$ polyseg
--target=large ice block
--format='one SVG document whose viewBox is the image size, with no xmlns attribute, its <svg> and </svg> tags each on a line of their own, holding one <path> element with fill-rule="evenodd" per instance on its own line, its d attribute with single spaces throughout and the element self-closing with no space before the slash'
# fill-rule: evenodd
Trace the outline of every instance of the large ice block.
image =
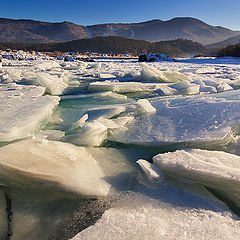
<svg viewBox="0 0 240 240">
<path fill-rule="evenodd" d="M 45 88 L 41 87 L 31 86 L 27 86 L 12 84 L 6 85 L 0 85 L 0 118 L 1 122 L 0 129 L 0 141 L 11 141 L 15 139 L 25 138 L 32 135 L 35 131 L 40 129 L 41 125 L 52 113 L 54 109 L 59 103 L 59 97 L 49 96 L 40 96 L 45 92 Z"/>
<path fill-rule="evenodd" d="M 124 131 L 113 132 L 112 137 L 113 140 L 129 144 L 152 145 L 157 145 L 181 143 L 207 143 L 205 142 L 219 143 L 223 140 L 227 144 L 231 139 L 231 134 L 237 130 L 240 122 L 240 114 L 239 110 L 240 102 L 237 96 L 239 95 L 239 91 L 234 91 L 234 94 L 229 95 L 227 92 L 220 95 L 202 96 L 172 98 L 166 99 L 156 99 L 151 101 L 151 105 L 156 109 L 156 114 L 147 115 L 149 114 L 136 116 L 132 122 L 126 126 L 128 129 Z M 237 98 L 234 100 L 228 100 L 223 98 Z"/>
<path fill-rule="evenodd" d="M 236 155 L 220 151 L 211 151 L 196 149 L 189 149 L 187 150 L 178 150 L 174 152 L 159 154 L 153 157 L 153 162 L 156 166 L 165 171 L 171 175 L 180 177 L 192 180 L 196 182 L 201 183 L 207 186 L 211 186 L 222 190 L 235 192 L 240 194 L 240 157 Z"/>
<path fill-rule="evenodd" d="M 81 147 L 77 147 L 71 144 L 54 141 L 43 140 L 27 140 L 5 146 L 0 149 L 0 175 L 2 180 L 0 182 L 11 189 L 23 189 L 25 188 L 34 190 L 38 192 L 45 189 L 49 189 L 53 188 L 57 191 L 62 188 L 79 194 L 85 197 L 98 196 L 105 196 L 110 192 L 111 184 L 121 186 L 123 182 L 130 179 L 127 175 L 132 171 L 132 167 L 126 162 L 126 158 L 118 150 L 110 149 L 98 149 Z"/>
</svg>

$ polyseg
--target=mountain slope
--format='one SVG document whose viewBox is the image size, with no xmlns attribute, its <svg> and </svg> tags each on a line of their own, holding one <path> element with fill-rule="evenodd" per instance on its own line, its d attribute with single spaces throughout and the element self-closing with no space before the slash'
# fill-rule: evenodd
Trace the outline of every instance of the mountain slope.
<svg viewBox="0 0 240 240">
<path fill-rule="evenodd" d="M 240 35 L 238 35 L 227 39 L 223 41 L 208 45 L 207 47 L 212 48 L 218 48 L 227 47 L 229 45 L 234 45 L 240 43 Z"/>
<path fill-rule="evenodd" d="M 205 45 L 215 43 L 240 34 L 240 32 L 221 27 L 214 27 L 194 18 L 175 18 L 168 21 L 154 20 L 140 23 L 122 24 L 102 24 L 87 26 L 78 25 L 70 22 L 53 23 L 28 20 L 17 20 L 0 18 L 0 42 L 61 42 L 74 40 L 78 39 L 89 38 L 100 36 L 118 36 L 127 38 L 138 39 L 154 42 L 165 40 L 173 40 L 179 38 L 193 40 Z"/>
<path fill-rule="evenodd" d="M 28 20 L 16 20 L 0 18 L 0 42 L 56 42 L 69 41 L 75 39 L 82 38 L 86 38 L 87 36 L 83 26 L 77 25 L 69 22 L 55 23 L 44 22 Z"/>
<path fill-rule="evenodd" d="M 155 20 L 136 24 L 105 24 L 99 25 L 87 26 L 91 37 L 100 36 L 121 36 L 125 37 L 145 40 L 153 42 L 164 40 L 172 40 L 180 38 L 187 39 L 198 42 L 205 45 L 217 42 L 239 34 L 240 32 L 230 30 L 226 28 L 220 27 L 215 27 L 207 24 L 197 19 L 193 18 L 175 18 L 168 21 Z"/>
</svg>

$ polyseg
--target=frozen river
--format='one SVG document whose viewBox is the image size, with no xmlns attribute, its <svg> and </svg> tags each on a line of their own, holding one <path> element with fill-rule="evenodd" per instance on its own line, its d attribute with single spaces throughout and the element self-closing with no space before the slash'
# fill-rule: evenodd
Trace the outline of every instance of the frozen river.
<svg viewBox="0 0 240 240">
<path fill-rule="evenodd" d="M 28 61 L 4 60 L 0 75 L 0 239 L 48 240 L 53 239 L 91 240 L 102 239 L 159 239 L 169 240 L 176 239 L 238 239 L 240 235 L 240 157 L 239 142 L 240 126 L 240 60 L 232 58 L 212 58 L 180 59 L 176 62 L 164 62 L 140 63 L 135 60 L 120 60 L 98 59 L 94 62 L 65 62 L 53 59 L 45 59 L 40 56 L 35 60 Z"/>
</svg>

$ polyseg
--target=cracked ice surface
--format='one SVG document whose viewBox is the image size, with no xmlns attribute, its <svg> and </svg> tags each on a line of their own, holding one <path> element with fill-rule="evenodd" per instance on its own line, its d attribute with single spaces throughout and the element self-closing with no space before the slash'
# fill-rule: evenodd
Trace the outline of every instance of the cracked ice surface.
<svg viewBox="0 0 240 240">
<path fill-rule="evenodd" d="M 231 100 L 226 100 L 230 93 L 223 93 L 219 99 L 216 95 L 211 95 L 211 97 L 201 96 L 197 96 L 185 98 L 177 98 L 165 100 L 161 99 L 152 100 L 151 103 L 156 110 L 156 114 L 148 114 L 137 116 L 132 123 L 128 124 L 128 130 L 120 132 L 113 133 L 112 139 L 119 142 L 134 144 L 149 145 L 159 145 L 172 143 L 195 142 L 208 142 L 221 141 L 230 134 L 233 126 L 239 124 L 240 118 L 240 114 L 239 109 L 240 103 L 239 99 Z M 231 95 L 232 99 L 235 95 L 238 99 L 239 91 L 234 91 Z M 230 139 L 226 139 L 227 142 Z"/>
</svg>

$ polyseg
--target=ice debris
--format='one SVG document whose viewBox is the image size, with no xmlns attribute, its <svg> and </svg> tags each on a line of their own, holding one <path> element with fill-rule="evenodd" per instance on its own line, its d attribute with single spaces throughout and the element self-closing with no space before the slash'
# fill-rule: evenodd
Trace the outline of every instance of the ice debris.
<svg viewBox="0 0 240 240">
<path fill-rule="evenodd" d="M 141 159 L 140 158 L 137 162 L 137 163 L 149 179 L 151 181 L 161 182 L 163 179 L 163 174 L 159 168 L 158 168 L 153 164 L 145 160 Z"/>
<path fill-rule="evenodd" d="M 68 84 L 67 84 L 61 79 L 56 76 L 48 74 L 49 73 L 42 72 L 40 73 L 38 73 L 36 77 L 39 84 L 40 85 L 46 87 L 47 92 L 52 95 L 61 95 L 64 89 L 67 88 Z"/>
</svg>

